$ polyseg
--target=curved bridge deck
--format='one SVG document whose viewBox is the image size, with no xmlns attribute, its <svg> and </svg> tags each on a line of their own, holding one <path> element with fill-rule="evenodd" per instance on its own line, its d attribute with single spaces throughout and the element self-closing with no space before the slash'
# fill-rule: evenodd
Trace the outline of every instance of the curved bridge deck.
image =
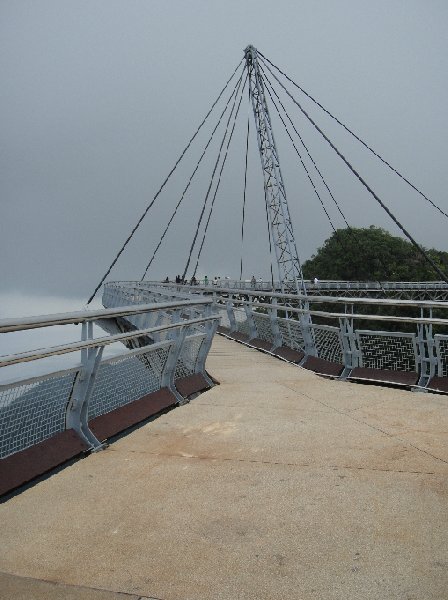
<svg viewBox="0 0 448 600">
<path fill-rule="evenodd" d="M 448 444 L 448 403 L 446 397 L 328 380 L 231 341 L 216 337 L 208 361 L 208 370 L 222 384 L 114 442 L 109 448 L 71 465 L 1 505 L 0 598 L 61 598 L 80 599 L 156 598 L 164 600 L 309 599 L 446 599 L 448 587 Z"/>
</svg>

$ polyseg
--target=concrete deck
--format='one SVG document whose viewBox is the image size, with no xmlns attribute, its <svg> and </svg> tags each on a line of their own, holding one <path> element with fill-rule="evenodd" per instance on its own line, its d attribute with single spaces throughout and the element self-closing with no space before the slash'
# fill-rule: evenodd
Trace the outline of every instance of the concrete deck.
<svg viewBox="0 0 448 600">
<path fill-rule="evenodd" d="M 448 398 L 329 380 L 217 336 L 208 361 L 208 370 L 222 383 L 185 406 L 176 409 L 115 442 L 108 449 L 76 463 L 1 505 L 0 598 L 94 600 L 153 598 L 165 600 L 309 600 L 418 600 L 448 600 Z"/>
</svg>

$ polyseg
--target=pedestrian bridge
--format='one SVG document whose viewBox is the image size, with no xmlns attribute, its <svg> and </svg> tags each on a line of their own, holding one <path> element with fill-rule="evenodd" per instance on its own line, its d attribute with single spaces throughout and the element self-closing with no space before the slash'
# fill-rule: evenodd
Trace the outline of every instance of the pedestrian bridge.
<svg viewBox="0 0 448 600">
<path fill-rule="evenodd" d="M 448 282 L 443 253 L 426 251 L 306 111 L 287 86 L 293 85 L 443 216 L 448 214 L 253 46 L 247 46 L 242 63 L 238 65 L 108 267 L 88 301 L 89 305 L 102 287 L 104 309 L 0 321 L 0 334 L 71 325 L 80 326 L 81 339 L 42 349 L 42 339 L 36 348 L 0 357 L 0 478 L 1 512 L 0 598 L 59 598 L 78 600 L 341 599 L 446 600 L 448 585 L 447 531 L 448 407 Z M 395 271 L 375 257 L 375 274 L 385 282 L 304 281 L 268 107 L 269 97 L 336 237 L 340 220 L 353 232 L 341 207 L 277 93 L 276 87 L 298 110 L 412 245 L 414 266 L 423 263 L 437 282 L 395 282 Z M 248 121 L 242 196 L 239 281 L 223 281 L 222 286 L 162 284 L 146 279 L 186 196 L 200 197 L 191 185 L 199 168 L 212 167 L 211 176 L 201 173 L 207 189 L 197 212 L 194 233 L 179 282 L 196 282 L 214 208 L 247 83 L 263 176 L 271 282 L 242 282 L 249 247 L 245 227 L 250 126 Z M 170 190 L 170 216 L 139 281 L 109 282 L 108 276 L 194 142 L 202 148 L 179 198 Z M 371 262 L 361 239 L 348 249 L 339 238 L 347 262 L 355 256 Z M 213 137 L 218 130 L 221 140 L 215 159 L 201 163 L 206 153 L 215 152 Z M 211 133 L 201 129 L 218 104 Z M 171 246 L 168 254 L 178 261 L 181 254 Z M 236 241 L 226 233 L 226 252 Z M 283 114 L 300 142 L 301 154 Z M 274 283 L 274 255 L 280 281 Z M 182 238 L 188 235 L 181 218 Z"/>
<path fill-rule="evenodd" d="M 112 439 L 108 447 L 64 468 L 9 499 L 0 508 L 2 528 L 0 594 L 2 598 L 69 598 L 74 600 L 163 599 L 337 599 L 419 598 L 443 600 L 448 589 L 447 538 L 448 414 L 446 396 L 332 380 L 220 336 L 215 336 L 207 361 L 207 370 L 219 383 L 190 402 L 145 423 L 127 435 Z"/>
</svg>

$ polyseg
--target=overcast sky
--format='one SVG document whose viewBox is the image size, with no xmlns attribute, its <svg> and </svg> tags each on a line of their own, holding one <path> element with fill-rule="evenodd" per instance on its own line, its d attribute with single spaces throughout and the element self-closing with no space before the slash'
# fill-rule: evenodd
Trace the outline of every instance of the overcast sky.
<svg viewBox="0 0 448 600">
<path fill-rule="evenodd" d="M 345 122 L 448 212 L 447 126 L 448 10 L 447 0 L 329 0 L 325 1 L 205 0 L 53 0 L 2 0 L 0 7 L 0 151 L 2 291 L 12 293 L 88 297 L 237 64 L 247 43 L 253 44 Z M 409 188 L 391 175 L 317 109 L 304 101 L 310 112 L 418 240 L 425 245 L 447 250 L 446 222 Z M 200 265 L 200 274 L 239 276 L 240 228 L 244 165 L 244 136 L 249 107 L 245 97 Z M 273 120 L 300 257 L 306 260 L 331 232 L 278 121 Z M 208 127 L 162 195 L 109 279 L 139 279 L 212 129 Z M 353 226 L 380 225 L 399 233 L 290 104 L 289 109 L 350 222 Z M 210 159 L 204 163 L 149 277 L 172 277 L 183 270 L 216 153 L 215 145 Z M 244 277 L 268 275 L 269 261 L 260 167 L 254 137 L 250 147 Z"/>
</svg>

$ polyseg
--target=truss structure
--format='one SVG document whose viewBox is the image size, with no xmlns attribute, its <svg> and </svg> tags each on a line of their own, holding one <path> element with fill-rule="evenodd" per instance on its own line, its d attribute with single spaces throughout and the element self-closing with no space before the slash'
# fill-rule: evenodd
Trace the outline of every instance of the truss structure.
<svg viewBox="0 0 448 600">
<path fill-rule="evenodd" d="M 283 293 L 294 293 L 306 295 L 306 289 L 298 256 L 288 204 L 270 117 L 265 97 L 263 81 L 259 70 L 257 49 L 250 45 L 245 50 L 245 57 L 249 81 L 249 90 L 255 121 L 258 145 L 264 181 L 265 198 L 271 238 L 275 252 L 279 278 Z"/>
</svg>

